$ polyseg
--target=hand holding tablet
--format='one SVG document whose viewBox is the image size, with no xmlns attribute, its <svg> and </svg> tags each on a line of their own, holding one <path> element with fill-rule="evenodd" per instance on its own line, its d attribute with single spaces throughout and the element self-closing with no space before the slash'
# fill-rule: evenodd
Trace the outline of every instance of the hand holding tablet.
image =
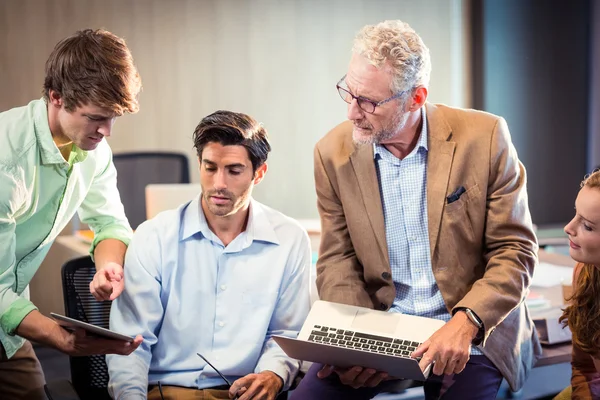
<svg viewBox="0 0 600 400">
<path fill-rule="evenodd" d="M 135 338 L 94 325 L 67 317 L 56 313 L 50 313 L 51 317 L 61 326 L 70 331 L 74 331 L 73 340 L 70 347 L 66 352 L 71 355 L 118 354 L 127 355 L 134 351 L 142 342 L 142 338 L 139 334 Z M 80 333 L 85 330 L 85 334 L 77 334 Z"/>
</svg>

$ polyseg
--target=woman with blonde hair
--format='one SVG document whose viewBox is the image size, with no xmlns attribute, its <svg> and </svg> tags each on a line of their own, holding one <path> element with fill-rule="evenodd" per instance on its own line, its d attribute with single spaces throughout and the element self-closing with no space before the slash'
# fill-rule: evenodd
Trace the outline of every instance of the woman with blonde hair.
<svg viewBox="0 0 600 400">
<path fill-rule="evenodd" d="M 600 399 L 600 170 L 596 170 L 583 181 L 575 203 L 576 216 L 565 226 L 565 231 L 569 236 L 570 256 L 578 262 L 574 270 L 573 283 L 574 289 L 568 305 L 561 316 L 560 321 L 571 329 L 573 338 L 571 393 L 571 399 Z M 558 398 L 569 398 L 565 390 Z"/>
</svg>

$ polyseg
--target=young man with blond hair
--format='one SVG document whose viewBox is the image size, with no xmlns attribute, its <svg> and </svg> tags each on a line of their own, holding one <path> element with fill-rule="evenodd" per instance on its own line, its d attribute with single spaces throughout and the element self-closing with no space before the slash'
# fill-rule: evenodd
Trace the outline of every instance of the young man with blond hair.
<svg viewBox="0 0 600 400">
<path fill-rule="evenodd" d="M 116 174 L 110 149 L 104 138 L 110 136 L 116 117 L 138 111 L 138 94 L 141 88 L 141 80 L 124 40 L 107 31 L 86 29 L 62 40 L 56 46 L 47 61 L 42 99 L 32 101 L 28 105 L 0 113 L 0 390 L 3 398 L 44 399 L 44 376 L 29 340 L 44 344 L 74 356 L 110 353 L 129 354 L 141 343 L 141 337 L 137 337 L 133 343 L 89 338 L 79 332 L 69 332 L 50 319 L 42 315 L 29 300 L 27 287 L 56 237 L 77 211 L 82 221 L 96 233 L 89 253 L 94 256 L 97 272 L 89 288 L 98 300 L 115 299 L 123 289 L 123 258 L 132 232 L 124 213 L 116 185 Z"/>
</svg>

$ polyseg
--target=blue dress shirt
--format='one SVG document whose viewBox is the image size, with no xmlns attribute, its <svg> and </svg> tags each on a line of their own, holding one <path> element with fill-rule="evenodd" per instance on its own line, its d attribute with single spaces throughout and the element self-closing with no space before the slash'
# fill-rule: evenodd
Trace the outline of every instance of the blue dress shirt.
<svg viewBox="0 0 600 400">
<path fill-rule="evenodd" d="M 129 335 L 143 334 L 144 341 L 137 350 L 128 356 L 107 355 L 110 378 L 109 389 L 114 398 L 146 398 L 148 384 L 174 385 L 201 389 L 223 385 L 223 379 L 195 353 L 202 354 L 231 381 L 246 375 L 267 370 L 273 371 L 284 380 L 284 390 L 289 387 L 299 367 L 299 361 L 288 358 L 270 336 L 275 334 L 296 337 L 309 311 L 309 277 L 311 257 L 308 234 L 296 221 L 256 201 L 251 200 L 247 229 L 225 247 L 208 226 L 198 198 L 173 210 L 166 211 L 139 226 L 127 251 L 125 263 L 125 290 L 111 305 L 110 328 Z"/>
<path fill-rule="evenodd" d="M 446 307 L 444 300 L 436 283 L 431 264 L 430 244 L 429 240 L 427 206 L 427 171 L 428 149 L 427 137 L 428 131 L 425 107 L 422 107 L 422 127 L 418 141 L 414 149 L 402 160 L 398 159 L 382 145 L 374 145 L 374 156 L 383 208 L 389 260 L 396 292 L 396 296 L 390 311 L 450 321 L 451 316 Z M 471 354 L 482 354 L 479 349 L 472 347 Z"/>
</svg>

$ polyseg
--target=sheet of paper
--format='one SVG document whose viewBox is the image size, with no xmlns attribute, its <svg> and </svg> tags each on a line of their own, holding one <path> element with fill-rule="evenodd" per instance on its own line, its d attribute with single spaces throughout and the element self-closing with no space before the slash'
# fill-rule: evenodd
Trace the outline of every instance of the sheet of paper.
<svg viewBox="0 0 600 400">
<path fill-rule="evenodd" d="M 540 262 L 534 272 L 533 278 L 531 282 L 531 286 L 538 287 L 549 287 L 563 284 L 570 285 L 572 281 L 573 268 L 569 267 L 555 265 L 543 262 Z"/>
</svg>

